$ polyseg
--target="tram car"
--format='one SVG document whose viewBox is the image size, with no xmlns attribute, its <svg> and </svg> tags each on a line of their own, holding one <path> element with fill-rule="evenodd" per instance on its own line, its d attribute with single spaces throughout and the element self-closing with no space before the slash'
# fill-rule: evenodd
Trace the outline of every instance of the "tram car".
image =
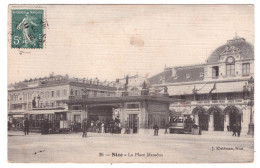
<svg viewBox="0 0 260 168">
<path fill-rule="evenodd" d="M 191 134 L 192 130 L 192 129 L 194 126 L 194 120 L 193 115 L 189 114 L 186 114 L 176 113 L 172 115 L 170 115 L 169 124 L 169 132 L 172 133 Z"/>
<path fill-rule="evenodd" d="M 57 112 L 43 111 L 42 109 L 42 113 L 40 110 L 36 112 L 31 112 L 25 115 L 29 120 L 30 122 L 30 131 L 33 132 L 39 132 L 43 134 L 64 133 L 68 133 L 72 130 L 71 127 L 73 124 L 74 131 L 77 131 L 77 126 L 75 122 L 75 124 L 73 123 L 72 125 L 71 121 L 67 120 L 66 112 Z"/>
</svg>

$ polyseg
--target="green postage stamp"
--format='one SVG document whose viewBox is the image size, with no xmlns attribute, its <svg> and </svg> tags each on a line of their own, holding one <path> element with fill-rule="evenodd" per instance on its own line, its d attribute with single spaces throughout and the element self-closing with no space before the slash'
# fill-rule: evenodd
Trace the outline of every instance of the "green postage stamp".
<svg viewBox="0 0 260 168">
<path fill-rule="evenodd" d="M 44 38 L 45 40 L 44 27 L 44 10 L 42 9 L 12 9 L 12 18 L 11 25 L 12 27 L 11 48 L 29 48 L 29 49 L 33 48 L 37 49 L 38 47 L 39 49 L 43 48 Z"/>
</svg>

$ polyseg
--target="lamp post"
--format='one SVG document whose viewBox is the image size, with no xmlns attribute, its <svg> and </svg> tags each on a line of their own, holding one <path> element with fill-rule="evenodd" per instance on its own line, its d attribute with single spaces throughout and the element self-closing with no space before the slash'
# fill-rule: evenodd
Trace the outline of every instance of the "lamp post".
<svg viewBox="0 0 260 168">
<path fill-rule="evenodd" d="M 254 78 L 251 76 L 248 82 L 249 88 L 250 89 L 249 92 L 249 100 L 248 104 L 250 107 L 250 121 L 248 131 L 248 133 L 246 134 L 254 136 L 254 128 L 253 117 L 253 113 L 252 109 L 253 111 L 254 101 Z"/>
</svg>

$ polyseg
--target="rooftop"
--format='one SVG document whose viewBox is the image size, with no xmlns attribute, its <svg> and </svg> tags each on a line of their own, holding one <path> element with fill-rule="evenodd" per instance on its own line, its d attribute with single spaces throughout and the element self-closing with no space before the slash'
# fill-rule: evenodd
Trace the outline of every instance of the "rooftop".
<svg viewBox="0 0 260 168">
<path fill-rule="evenodd" d="M 208 58 L 207 63 L 214 63 L 218 62 L 220 56 L 223 52 L 224 51 L 232 46 L 233 47 L 237 48 L 240 51 L 238 51 L 241 57 L 241 59 L 253 59 L 254 57 L 254 49 L 253 45 L 247 42 L 246 41 L 245 39 L 238 36 L 235 36 L 233 39 L 229 40 L 227 40 L 226 44 L 223 45 L 214 50 Z"/>
<path fill-rule="evenodd" d="M 62 84 L 70 84 L 84 86 L 82 85 L 87 85 L 88 87 L 97 88 L 107 89 L 108 88 L 113 88 L 114 91 L 115 89 L 115 82 L 101 81 L 97 78 L 93 79 L 83 78 L 69 78 L 68 74 L 64 76 L 60 75 L 54 75 L 53 73 L 48 77 L 36 78 L 32 79 L 32 78 L 28 80 L 26 79 L 17 83 L 12 83 L 8 85 L 8 90 L 14 90 L 28 88 L 41 87 L 57 85 Z"/>
</svg>

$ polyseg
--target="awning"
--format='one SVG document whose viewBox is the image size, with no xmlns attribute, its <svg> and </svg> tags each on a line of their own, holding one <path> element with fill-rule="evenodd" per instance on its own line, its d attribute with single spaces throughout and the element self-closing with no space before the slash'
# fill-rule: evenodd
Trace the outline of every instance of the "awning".
<svg viewBox="0 0 260 168">
<path fill-rule="evenodd" d="M 198 90 L 197 93 L 200 94 L 208 94 L 213 87 L 214 87 L 214 83 L 211 83 L 207 84 L 194 84 L 186 85 L 172 86 L 168 86 L 168 92 L 170 96 L 183 95 L 192 95 L 193 93 L 194 85 L 197 90 Z M 214 93 L 220 93 L 237 92 L 241 92 L 243 91 L 243 87 L 245 84 L 244 80 L 240 82 L 228 82 L 216 83 L 216 89 L 211 92 Z"/>
<path fill-rule="evenodd" d="M 32 114 L 53 114 L 59 112 L 67 112 L 67 110 L 37 110 L 33 111 L 30 111 L 27 113 Z"/>
<path fill-rule="evenodd" d="M 243 92 L 243 86 L 245 85 L 245 81 L 241 81 L 243 82 L 238 82 L 222 83 L 218 83 L 216 89 L 217 87 L 216 92 L 218 93 L 233 92 Z"/>
<path fill-rule="evenodd" d="M 26 112 L 25 110 L 9 110 L 8 113 L 11 114 L 22 114 Z"/>
<path fill-rule="evenodd" d="M 23 117 L 25 116 L 23 115 L 13 115 L 12 117 L 14 118 Z"/>
</svg>

